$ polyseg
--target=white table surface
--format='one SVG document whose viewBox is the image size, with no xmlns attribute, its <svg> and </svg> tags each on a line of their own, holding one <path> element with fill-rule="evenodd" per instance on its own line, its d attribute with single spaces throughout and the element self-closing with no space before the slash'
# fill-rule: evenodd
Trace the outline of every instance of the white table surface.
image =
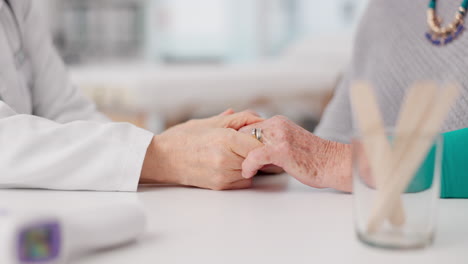
<svg viewBox="0 0 468 264">
<path fill-rule="evenodd" d="M 0 207 L 25 209 L 42 207 L 46 209 L 71 210 L 109 203 L 131 200 L 139 200 L 147 210 L 149 221 L 148 233 L 137 242 L 128 246 L 96 253 L 72 262 L 76 264 L 121 263 L 260 263 L 399 263 L 466 263 L 468 259 L 468 200 L 440 200 L 438 228 L 435 244 L 426 250 L 406 251 L 389 251 L 370 248 L 358 242 L 353 231 L 352 212 L 352 195 L 344 194 L 328 190 L 317 190 L 300 184 L 286 175 L 257 178 L 253 189 L 248 190 L 220 192 L 172 186 L 141 187 L 138 193 L 117 193 L 71 192 L 24 190 L 12 190 L 0 191 Z"/>
</svg>

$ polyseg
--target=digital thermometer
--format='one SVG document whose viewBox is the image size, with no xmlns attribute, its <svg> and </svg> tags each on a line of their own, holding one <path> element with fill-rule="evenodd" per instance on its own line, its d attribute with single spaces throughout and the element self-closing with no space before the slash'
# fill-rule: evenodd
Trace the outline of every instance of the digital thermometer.
<svg viewBox="0 0 468 264">
<path fill-rule="evenodd" d="M 143 208 L 135 203 L 119 204 L 62 214 L 30 212 L 9 211 L 0 209 L 0 264 L 61 264 L 72 258 L 100 249 L 121 245 L 135 240 L 144 233 L 146 225 L 146 218 Z"/>
</svg>

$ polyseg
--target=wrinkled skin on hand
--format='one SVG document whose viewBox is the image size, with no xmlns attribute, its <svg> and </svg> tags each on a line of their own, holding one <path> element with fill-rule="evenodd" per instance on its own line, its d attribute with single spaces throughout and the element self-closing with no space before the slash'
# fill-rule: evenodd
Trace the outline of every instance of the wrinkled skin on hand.
<svg viewBox="0 0 468 264">
<path fill-rule="evenodd" d="M 172 183 L 216 190 L 239 189 L 252 187 L 252 179 L 243 178 L 241 174 L 243 161 L 250 151 L 263 145 L 251 136 L 236 131 L 242 127 L 259 122 L 263 120 L 253 113 L 249 111 L 238 113 L 229 110 L 220 115 L 208 119 L 194 120 L 174 127 L 159 135 L 155 136 L 148 150 L 144 164 L 141 179 L 141 183 Z"/>
<path fill-rule="evenodd" d="M 351 169 L 351 149 L 350 145 L 343 144 L 322 139 L 316 136 L 284 117 L 277 116 L 268 120 L 252 125 L 244 127 L 240 131 L 246 134 L 250 134 L 253 128 L 258 128 L 262 129 L 264 146 L 250 152 L 242 165 L 242 175 L 247 179 L 251 178 L 265 165 L 272 164 L 282 168 L 289 174 L 304 184 L 317 188 L 332 188 L 343 191 L 350 192 L 352 188 Z"/>
</svg>

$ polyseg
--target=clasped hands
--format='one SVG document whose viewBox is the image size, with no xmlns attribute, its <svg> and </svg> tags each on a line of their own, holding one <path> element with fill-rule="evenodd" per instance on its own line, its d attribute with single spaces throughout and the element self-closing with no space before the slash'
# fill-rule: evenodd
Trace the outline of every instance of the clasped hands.
<svg viewBox="0 0 468 264">
<path fill-rule="evenodd" d="M 140 183 L 170 183 L 216 190 L 242 189 L 252 187 L 252 178 L 260 170 L 271 172 L 279 172 L 283 170 L 304 184 L 318 188 L 333 188 L 344 191 L 350 191 L 351 187 L 350 167 L 351 157 L 350 146 L 321 139 L 285 118 L 279 116 L 266 120 L 259 117 L 256 113 L 249 111 L 236 113 L 230 109 L 220 115 L 207 119 L 193 120 L 169 129 L 163 133 L 154 137 L 147 151 L 142 170 Z M 251 136 L 251 130 L 258 127 L 263 130 L 262 142 Z"/>
</svg>

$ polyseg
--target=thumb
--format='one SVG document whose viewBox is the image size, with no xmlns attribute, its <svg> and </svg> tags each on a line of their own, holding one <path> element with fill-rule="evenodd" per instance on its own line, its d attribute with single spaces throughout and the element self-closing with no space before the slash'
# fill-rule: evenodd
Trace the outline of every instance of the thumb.
<svg viewBox="0 0 468 264">
<path fill-rule="evenodd" d="M 242 176 L 247 179 L 251 178 L 256 175 L 259 170 L 266 165 L 273 164 L 275 160 L 273 158 L 275 154 L 272 148 L 268 146 L 263 146 L 265 147 L 258 148 L 250 152 L 244 161 L 242 165 Z"/>
<path fill-rule="evenodd" d="M 233 114 L 227 116 L 223 116 L 221 122 L 221 126 L 225 128 L 230 128 L 236 130 L 238 130 L 243 127 L 263 121 L 265 120 L 261 118 L 248 111 L 244 111 L 239 113 Z"/>
</svg>

